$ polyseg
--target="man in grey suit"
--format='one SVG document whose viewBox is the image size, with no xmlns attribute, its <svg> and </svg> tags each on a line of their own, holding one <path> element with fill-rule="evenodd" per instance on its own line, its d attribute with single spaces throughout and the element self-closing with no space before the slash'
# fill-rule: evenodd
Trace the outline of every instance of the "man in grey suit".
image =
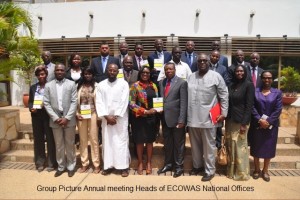
<svg viewBox="0 0 300 200">
<path fill-rule="evenodd" d="M 92 69 L 95 76 L 95 79 L 97 83 L 98 83 L 103 80 L 107 79 L 108 76 L 107 72 L 107 68 L 109 65 L 110 64 L 115 64 L 120 68 L 119 60 L 118 59 L 114 57 L 109 55 L 110 50 L 109 45 L 107 42 L 103 41 L 100 45 L 100 49 L 99 47 L 100 53 L 101 55 L 98 57 L 92 59 L 91 68 Z"/>
<path fill-rule="evenodd" d="M 185 129 L 187 113 L 187 105 L 188 101 L 187 90 L 187 82 L 181 78 L 175 75 L 176 71 L 175 64 L 172 62 L 168 62 L 164 67 L 166 78 L 159 82 L 160 92 L 161 97 L 163 97 L 163 107 L 162 128 L 164 140 L 165 154 L 165 162 L 164 167 L 158 170 L 158 174 L 167 172 L 172 170 L 174 164 L 175 169 L 175 173 L 173 175 L 174 178 L 180 177 L 183 173 L 184 151 L 185 147 Z"/>
<path fill-rule="evenodd" d="M 193 70 L 192 65 L 195 64 L 193 65 L 197 64 L 197 59 L 198 55 L 194 52 L 195 46 L 194 42 L 190 40 L 188 42 L 187 40 L 186 47 L 186 51 L 182 53 L 181 57 L 181 61 L 182 61 L 188 64 L 190 68 L 192 71 L 193 72 L 198 70 L 197 69 L 193 71 Z"/>
<path fill-rule="evenodd" d="M 51 62 L 52 58 L 51 53 L 50 51 L 44 51 L 41 56 L 41 57 L 48 72 L 47 81 L 48 82 L 54 79 L 55 79 L 54 72 L 55 64 Z"/>
<path fill-rule="evenodd" d="M 61 175 L 67 167 L 69 177 L 73 176 L 75 172 L 76 159 L 76 155 L 74 143 L 75 139 L 75 135 L 76 117 L 75 119 L 77 104 L 77 92 L 75 82 L 65 79 L 65 66 L 62 64 L 57 64 L 54 71 L 55 79 L 47 83 L 45 87 L 44 96 L 44 106 L 50 117 L 50 122 L 49 124 L 53 131 L 56 149 L 56 157 L 58 165 L 58 169 L 54 176 L 57 177 Z"/>
</svg>

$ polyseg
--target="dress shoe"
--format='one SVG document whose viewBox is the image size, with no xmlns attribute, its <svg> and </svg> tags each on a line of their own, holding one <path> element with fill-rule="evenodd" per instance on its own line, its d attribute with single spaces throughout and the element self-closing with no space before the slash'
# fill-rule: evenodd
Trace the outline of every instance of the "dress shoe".
<svg viewBox="0 0 300 200">
<path fill-rule="evenodd" d="M 47 167 L 47 171 L 50 172 L 54 171 L 56 169 L 53 167 Z"/>
<path fill-rule="evenodd" d="M 164 167 L 158 170 L 157 172 L 158 174 L 165 173 L 168 171 L 172 171 L 172 167 L 168 166 L 164 166 Z"/>
<path fill-rule="evenodd" d="M 123 169 L 125 170 L 121 170 L 121 176 L 124 177 L 128 177 L 129 174 L 127 169 Z"/>
<path fill-rule="evenodd" d="M 64 172 L 65 171 L 60 171 L 58 169 L 54 175 L 54 177 L 58 177 L 62 175 Z"/>
<path fill-rule="evenodd" d="M 41 172 L 45 169 L 44 168 L 43 166 L 39 166 L 38 168 L 37 166 L 37 171 L 40 172 Z"/>
<path fill-rule="evenodd" d="M 75 170 L 72 170 L 68 171 L 68 177 L 73 177 L 75 173 Z"/>
<path fill-rule="evenodd" d="M 206 174 L 202 177 L 201 181 L 206 182 L 206 181 L 210 181 L 214 176 L 215 174 L 210 175 Z"/>
<path fill-rule="evenodd" d="M 190 176 L 199 174 L 199 173 L 204 171 L 204 168 L 202 167 L 198 168 L 194 168 L 194 166 L 191 171 L 189 173 Z"/>
<path fill-rule="evenodd" d="M 113 168 L 108 168 L 110 169 L 104 170 L 100 173 L 105 176 L 111 174 L 113 170 Z"/>
<path fill-rule="evenodd" d="M 268 173 L 266 172 L 262 172 L 262 177 L 264 181 L 269 182 L 270 181 L 270 177 Z"/>
<path fill-rule="evenodd" d="M 254 171 L 253 174 L 253 179 L 258 179 L 260 177 L 261 171 Z"/>
<path fill-rule="evenodd" d="M 174 174 L 173 173 L 173 178 L 176 178 L 182 175 L 183 174 L 183 170 L 176 170 Z"/>
</svg>

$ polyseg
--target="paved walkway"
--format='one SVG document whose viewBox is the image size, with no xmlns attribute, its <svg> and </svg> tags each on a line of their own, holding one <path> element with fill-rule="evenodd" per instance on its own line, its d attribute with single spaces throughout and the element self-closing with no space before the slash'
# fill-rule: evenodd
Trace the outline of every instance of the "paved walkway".
<svg viewBox="0 0 300 200">
<path fill-rule="evenodd" d="M 266 182 L 261 179 L 255 180 L 251 178 L 249 181 L 234 181 L 223 176 L 217 176 L 209 182 L 201 182 L 201 176 L 182 176 L 176 179 L 171 176 L 143 175 L 130 175 L 126 179 L 117 174 L 112 174 L 108 176 L 103 176 L 99 174 L 94 174 L 90 172 L 82 174 L 77 173 L 70 179 L 66 173 L 56 179 L 53 172 L 44 171 L 39 173 L 35 170 L 7 169 L 0 169 L 0 199 L 300 199 L 300 176 L 271 176 L 271 182 Z M 21 109 L 21 129 L 30 128 L 27 123 L 23 123 L 24 118 L 31 119 L 26 109 Z"/>
</svg>

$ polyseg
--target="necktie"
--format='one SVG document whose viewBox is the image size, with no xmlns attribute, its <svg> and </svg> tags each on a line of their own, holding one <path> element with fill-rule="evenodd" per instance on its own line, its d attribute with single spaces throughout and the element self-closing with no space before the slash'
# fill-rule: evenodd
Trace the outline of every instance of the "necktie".
<svg viewBox="0 0 300 200">
<path fill-rule="evenodd" d="M 193 65 L 192 64 L 191 56 L 193 55 L 189 54 L 189 60 L 188 58 L 189 62 L 189 66 Z"/>
<path fill-rule="evenodd" d="M 256 80 L 255 67 L 252 67 L 252 79 L 254 86 L 255 88 L 256 86 Z"/>
<path fill-rule="evenodd" d="M 168 94 L 170 87 L 170 80 L 167 80 L 167 83 L 165 89 L 164 96 L 166 97 Z"/>
<path fill-rule="evenodd" d="M 107 62 L 106 61 L 106 57 L 102 57 L 102 61 L 103 73 L 105 72 Z"/>
<path fill-rule="evenodd" d="M 161 59 L 162 59 L 162 53 L 158 53 L 158 58 Z"/>
<path fill-rule="evenodd" d="M 140 61 L 141 63 L 141 57 L 138 57 L 138 70 L 142 69 L 141 68 Z"/>
</svg>

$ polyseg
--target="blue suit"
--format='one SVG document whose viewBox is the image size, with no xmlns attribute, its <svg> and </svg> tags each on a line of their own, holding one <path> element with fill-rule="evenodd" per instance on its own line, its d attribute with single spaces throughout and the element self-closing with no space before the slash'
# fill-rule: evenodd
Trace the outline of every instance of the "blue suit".
<svg viewBox="0 0 300 200">
<path fill-rule="evenodd" d="M 188 64 L 191 70 L 192 70 L 192 65 L 195 63 L 197 63 L 198 56 L 194 51 L 192 55 L 193 56 L 193 60 L 192 63 L 190 63 L 188 58 L 188 54 L 187 52 L 183 52 L 181 55 L 181 61 L 182 61 Z"/>
</svg>

